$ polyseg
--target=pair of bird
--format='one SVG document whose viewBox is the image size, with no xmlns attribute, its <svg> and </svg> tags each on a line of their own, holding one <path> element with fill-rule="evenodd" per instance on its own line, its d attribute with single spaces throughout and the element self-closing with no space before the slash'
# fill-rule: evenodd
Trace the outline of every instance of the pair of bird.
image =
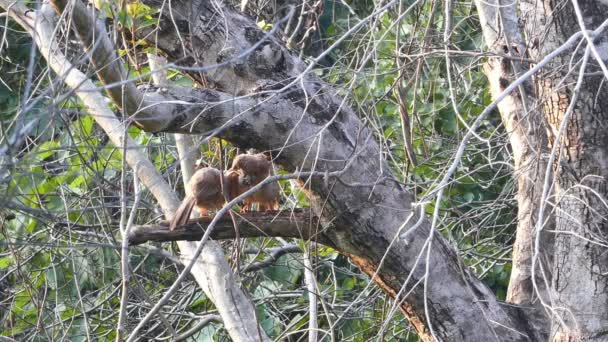
<svg viewBox="0 0 608 342">
<path fill-rule="evenodd" d="M 272 163 L 264 153 L 256 154 L 242 154 L 235 157 L 231 168 L 223 172 L 215 168 L 205 167 L 197 170 L 185 187 L 186 196 L 170 224 L 170 230 L 174 230 L 178 226 L 186 224 L 195 205 L 202 216 L 208 216 L 208 210 L 220 209 L 225 202 L 235 198 L 259 183 L 267 177 L 274 175 Z M 257 203 L 260 211 L 271 210 L 277 210 L 279 206 L 280 189 L 276 181 L 265 185 L 260 189 L 243 200 L 244 205 L 241 211 L 250 210 L 253 204 Z"/>
</svg>

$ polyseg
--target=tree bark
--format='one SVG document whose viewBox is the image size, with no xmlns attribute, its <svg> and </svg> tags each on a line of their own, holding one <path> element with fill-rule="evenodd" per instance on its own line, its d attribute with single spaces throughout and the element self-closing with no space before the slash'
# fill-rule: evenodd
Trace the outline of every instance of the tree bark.
<svg viewBox="0 0 608 342">
<path fill-rule="evenodd" d="M 545 301 L 549 300 L 547 292 L 551 282 L 550 272 L 553 250 L 553 235 L 546 232 L 554 228 L 551 214 L 543 224 L 545 230 L 538 237 L 539 243 L 536 247 L 537 236 L 535 232 L 543 191 L 544 176 L 547 166 L 546 155 L 548 150 L 544 119 L 532 80 L 526 80 L 517 90 L 497 104 L 512 147 L 515 170 L 514 175 L 517 180 L 517 190 L 518 214 L 516 238 L 513 247 L 511 275 L 507 295 L 507 301 L 514 304 L 540 305 L 539 294 Z M 526 44 L 519 30 L 516 3 L 512 2 L 506 4 L 498 0 L 494 1 L 476 0 L 477 7 L 486 44 L 496 55 L 489 58 L 484 68 L 490 84 L 490 88 L 493 98 L 497 98 L 513 80 L 529 69 Z M 533 258 L 539 258 L 535 264 L 535 269 L 533 273 Z"/>
<path fill-rule="evenodd" d="M 553 311 L 552 336 L 555 341 L 588 340 L 605 340 L 608 332 L 608 255 L 606 251 L 608 235 L 608 209 L 606 205 L 608 168 L 608 92 L 606 86 L 606 73 L 602 72 L 596 59 L 590 58 L 586 70 L 579 70 L 588 41 L 582 40 L 581 45 L 572 55 L 565 55 L 555 60 L 545 71 L 548 76 L 537 82 L 544 100 L 544 114 L 551 126 L 550 142 L 556 152 L 553 164 L 556 202 L 555 261 L 553 268 Z M 593 30 L 605 23 L 608 4 L 601 1 L 580 1 L 581 17 L 587 27 L 581 27 L 573 2 L 560 2 L 549 0 L 540 3 L 522 1 L 522 12 L 526 31 L 535 44 L 531 46 L 533 54 L 543 55 L 581 29 Z M 606 61 L 608 56 L 605 52 L 608 40 L 605 34 L 594 41 Z M 578 90 L 572 86 L 579 82 L 579 72 L 586 72 Z M 564 134 L 559 138 L 560 127 L 564 120 L 566 125 Z M 540 11 L 546 15 L 534 15 Z"/>
</svg>

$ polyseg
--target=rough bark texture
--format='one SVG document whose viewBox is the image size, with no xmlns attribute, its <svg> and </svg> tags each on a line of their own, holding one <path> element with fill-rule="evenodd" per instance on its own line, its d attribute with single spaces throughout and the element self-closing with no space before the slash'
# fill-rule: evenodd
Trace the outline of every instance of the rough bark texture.
<svg viewBox="0 0 608 342">
<path fill-rule="evenodd" d="M 512 269 L 506 301 L 517 304 L 539 304 L 538 295 L 548 301 L 547 286 L 551 282 L 550 274 L 545 273 L 547 280 L 543 279 L 543 270 L 550 270 L 553 243 L 551 234 L 542 233 L 535 273 L 537 289 L 539 293 L 534 289 L 532 261 L 535 256 L 535 232 L 542 194 L 543 184 L 547 161 L 543 154 L 548 153 L 547 140 L 543 116 L 532 80 L 527 80 L 514 92 L 498 104 L 502 119 L 508 134 L 513 153 L 517 183 L 518 220 L 516 238 L 513 246 Z M 527 58 L 526 45 L 519 30 L 515 2 L 501 5 L 500 0 L 492 1 L 477 0 L 476 5 L 479 14 L 485 41 L 490 51 L 495 52 L 497 56 L 489 58 L 484 69 L 489 81 L 492 95 L 496 98 L 516 78 L 529 69 L 529 64 L 522 60 Z M 553 230 L 553 222 L 550 218 L 544 225 L 545 230 Z M 510 55 L 512 58 L 499 57 L 498 55 Z"/>
<path fill-rule="evenodd" d="M 328 171 L 345 170 L 337 180 L 310 179 L 307 185 L 328 239 L 341 251 L 354 256 L 352 260 L 370 275 L 378 273 L 374 280 L 395 297 L 410 292 L 400 307 L 425 340 L 431 340 L 430 325 L 438 340 L 450 341 L 465 340 L 525 340 L 536 338 L 519 310 L 510 311 L 498 302 L 492 292 L 460 262 L 454 249 L 436 232 L 430 232 L 429 224 L 423 219 L 416 228 L 409 230 L 418 220 L 412 198 L 391 175 L 369 130 L 330 88 L 311 74 L 304 75 L 292 85 L 285 87 L 305 70 L 305 66 L 281 46 L 274 38 L 265 36 L 254 23 L 228 8 L 217 9 L 219 4 L 205 1 L 173 3 L 173 20 L 165 13 L 159 18 L 160 26 L 157 32 L 142 38 L 158 40 L 151 42 L 167 53 L 170 60 L 181 60 L 180 64 L 206 66 L 224 62 L 222 66 L 190 73 L 203 84 L 202 76 L 221 92 L 233 94 L 250 94 L 257 90 L 283 90 L 252 94 L 249 100 L 233 99 L 230 105 L 241 106 L 243 112 L 234 119 L 227 113 L 201 113 L 196 122 L 174 121 L 173 130 L 209 132 L 233 119 L 221 135 L 243 148 L 254 147 L 261 150 L 274 149 L 278 153 L 277 162 L 290 172 L 299 169 Z M 427 290 L 422 285 L 427 261 L 431 263 Z M 428 260 L 423 255 L 432 236 L 432 250 Z M 160 8 L 161 2 L 148 1 L 149 6 Z M 238 56 L 255 45 L 256 49 L 244 56 Z M 425 313 L 425 297 L 428 305 L 428 317 Z M 246 100 L 252 104 L 249 108 L 242 105 Z M 406 231 L 406 236 L 397 238 Z"/>
<path fill-rule="evenodd" d="M 573 86 L 578 75 L 580 61 L 586 47 L 585 41 L 575 53 L 556 59 L 552 65 L 546 68 L 547 76 L 539 81 L 539 86 L 545 101 L 544 111 L 554 133 L 550 136 L 551 144 L 564 144 L 561 152 L 553 166 L 556 174 L 556 226 L 555 261 L 553 271 L 553 306 L 556 315 L 553 321 L 552 333 L 554 341 L 591 340 L 605 340 L 608 336 L 608 255 L 606 251 L 608 235 L 608 210 L 606 205 L 608 168 L 608 94 L 604 77 L 594 59 L 590 59 L 585 78 L 565 134 L 559 142 L 554 140 L 573 96 Z M 533 46 L 533 53 L 541 55 L 554 48 L 576 32 L 581 30 L 572 3 L 549 0 L 542 3 L 524 2 L 525 26 L 531 41 L 538 42 Z M 599 1 L 580 1 L 586 29 L 596 29 L 606 18 L 608 3 Z M 605 61 L 608 40 L 605 34 L 595 42 Z M 541 8 L 548 17 L 538 17 L 533 14 Z"/>
</svg>

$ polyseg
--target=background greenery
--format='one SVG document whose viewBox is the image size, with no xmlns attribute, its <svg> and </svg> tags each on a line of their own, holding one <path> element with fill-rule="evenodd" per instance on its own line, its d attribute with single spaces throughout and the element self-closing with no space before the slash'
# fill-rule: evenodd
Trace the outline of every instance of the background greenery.
<svg viewBox="0 0 608 342">
<path fill-rule="evenodd" d="M 127 186 L 127 204 L 133 201 L 132 173 L 124 173 L 121 150 L 109 142 L 78 101 L 47 68 L 22 29 L 10 22 L 1 29 L 6 38 L 1 44 L 0 126 L 0 334 L 20 340 L 114 340 L 121 284 L 118 225 L 121 205 L 121 186 Z M 399 179 L 421 199 L 442 175 L 466 129 L 462 122 L 472 122 L 490 100 L 481 65 L 484 60 L 479 26 L 471 2 L 456 3 L 452 17 L 454 29 L 447 44 L 442 36 L 446 19 L 438 1 L 421 1 L 398 22 L 399 13 L 414 2 L 407 0 L 353 32 L 353 25 L 373 12 L 380 5 L 371 1 L 338 2 L 323 0 L 323 14 L 310 24 L 317 28 L 311 36 L 296 36 L 293 52 L 309 60 L 349 32 L 348 37 L 318 63 L 317 73 L 336 87 L 374 131 L 386 159 Z M 500 297 L 504 299 L 510 271 L 510 255 L 516 220 L 510 150 L 497 112 L 483 122 L 478 139 L 469 144 L 461 165 L 441 204 L 440 231 L 458 248 L 461 257 Z M 343 256 L 332 250 L 318 245 L 312 257 L 323 306 L 319 309 L 319 328 L 334 326 L 332 333 L 336 341 L 416 341 L 416 335 L 389 299 Z M 308 303 L 303 277 L 302 254 L 289 252 L 272 265 L 254 272 L 241 272 L 240 279 L 255 301 L 263 328 L 271 337 L 293 341 L 302 340 L 308 321 Z M 176 252 L 172 243 L 136 247 L 131 250 L 131 264 L 135 275 L 130 296 L 129 317 L 141 317 L 172 283 L 181 268 L 160 249 Z M 163 312 L 180 332 L 186 330 L 216 310 L 191 278 L 181 288 Z M 130 127 L 130 133 L 169 182 L 183 194 L 176 149 L 171 135 L 145 133 Z M 240 268 L 266 258 L 270 249 L 290 245 L 314 247 L 310 241 L 260 238 L 241 242 Z M 128 12 L 114 12 L 109 4 L 100 2 L 110 30 L 131 29 L 134 15 L 153 21 L 154 11 L 140 4 L 129 6 Z M 406 157 L 395 87 L 404 86 L 411 124 L 412 144 L 419 162 L 414 168 Z M 264 2 L 250 2 L 248 9 L 263 29 L 270 29 L 285 8 L 277 5 L 270 11 Z M 161 218 L 154 199 L 144 190 L 136 223 L 149 223 Z M 230 339 L 221 324 L 211 323 L 189 339 L 193 341 L 226 341 Z M 133 75 L 147 71 L 144 53 L 152 48 L 125 41 L 122 53 L 140 57 L 141 65 L 130 65 Z M 303 195 L 284 181 L 284 208 L 308 205 Z M 207 164 L 219 166 L 219 142 L 214 141 L 200 148 L 200 155 Z M 450 92 L 444 50 L 450 50 L 453 88 Z M 236 269 L 235 242 L 225 241 L 223 245 Z M 167 335 L 162 324 L 149 325 L 149 337 Z M 174 83 L 191 84 L 190 80 L 175 70 L 169 76 Z M 224 141 L 225 155 L 231 157 L 237 150 Z M 426 205 L 427 213 L 433 212 L 433 200 Z M 145 78 L 138 82 L 144 86 L 152 81 Z M 331 336 L 319 334 L 326 341 Z"/>
</svg>

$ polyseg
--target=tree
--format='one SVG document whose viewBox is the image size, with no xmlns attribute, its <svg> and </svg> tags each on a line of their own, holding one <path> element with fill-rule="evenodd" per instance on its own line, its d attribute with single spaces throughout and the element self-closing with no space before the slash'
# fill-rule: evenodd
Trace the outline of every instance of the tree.
<svg viewBox="0 0 608 342">
<path fill-rule="evenodd" d="M 265 26 L 227 5 L 209 1 L 162 2 L 146 1 L 114 8 L 105 2 L 98 11 L 79 2 L 51 1 L 55 14 L 47 4 L 34 12 L 19 4 L 0 2 L 10 16 L 31 34 L 50 68 L 67 85 L 116 146 L 141 183 L 149 190 L 168 218 L 176 208 L 177 197 L 157 169 L 130 138 L 129 124 L 150 133 L 171 132 L 219 137 L 242 149 L 272 150 L 276 161 L 287 172 L 275 179 L 294 179 L 305 192 L 317 219 L 297 221 L 313 227 L 301 235 L 338 250 L 390 296 L 422 340 L 554 340 L 601 339 L 605 335 L 607 295 L 604 158 L 607 141 L 601 122 L 605 111 L 603 80 L 608 74 L 601 55 L 604 42 L 603 2 L 539 5 L 531 3 L 509 4 L 476 2 L 479 21 L 489 53 L 485 67 L 493 101 L 483 101 L 484 92 L 475 93 L 474 83 L 457 84 L 460 63 L 456 51 L 470 49 L 476 38 L 454 29 L 471 21 L 466 6 L 445 3 L 443 15 L 437 14 L 437 4 L 390 2 L 369 6 L 360 2 L 353 9 L 345 5 L 333 12 L 345 25 L 323 26 L 323 2 L 275 12 L 279 19 Z M 502 188 L 494 163 L 504 163 L 493 136 L 490 116 L 497 105 L 511 146 L 517 190 L 516 238 L 513 244 L 513 263 L 506 304 L 474 273 L 475 268 L 454 247 L 459 222 L 443 218 L 457 213 L 451 206 L 457 197 L 470 198 L 457 209 L 472 212 L 476 193 L 460 187 L 466 179 L 494 181 L 493 185 Z M 265 340 L 269 331 L 261 328 L 251 301 L 234 280 L 219 246 L 207 241 L 222 216 L 210 221 L 199 247 L 187 242 L 178 243 L 186 270 L 138 324 L 130 329 L 125 326 L 130 278 L 127 238 L 134 228 L 127 207 L 138 209 L 138 190 L 127 204 L 126 165 L 120 172 L 120 233 L 122 237 L 122 296 L 116 339 L 121 339 L 126 330 L 132 341 L 170 298 L 190 270 L 213 303 L 233 340 Z M 423 173 L 425 162 L 411 170 L 402 167 L 424 155 L 427 164 L 441 160 L 427 150 L 436 136 L 425 136 L 425 124 L 422 77 L 406 79 L 407 72 L 418 75 L 426 69 L 430 76 L 440 77 L 445 69 L 445 108 L 432 110 L 443 133 L 455 133 L 454 156 L 443 157 L 444 170 Z M 165 55 L 169 63 L 150 71 L 178 70 L 203 87 L 164 84 L 146 89 L 135 87 L 149 72 L 134 78 L 127 67 L 140 68 L 141 48 Z M 281 43 L 279 32 L 306 44 L 312 30 L 319 30 L 331 43 L 307 64 Z M 374 74 L 374 80 L 386 86 L 366 86 L 359 73 L 371 64 L 380 71 L 395 70 L 392 78 Z M 421 58 L 410 64 L 415 41 L 423 55 L 438 51 L 445 60 L 427 68 Z M 92 71 L 121 114 L 116 118 L 86 73 Z M 188 143 L 180 145 L 182 172 L 187 173 L 192 164 Z M 17 117 L 11 144 L 28 134 L 22 115 Z M 78 36 L 78 50 L 85 51 L 92 68 L 80 64 L 69 37 Z M 323 80 L 315 67 L 320 62 L 332 65 L 325 78 L 348 86 L 334 87 Z M 294 238 L 300 225 L 262 231 Z M 477 161 L 478 149 L 472 139 L 488 145 L 488 162 Z M 115 21 L 116 34 L 111 40 L 99 13 Z M 365 113 L 369 103 L 382 104 L 387 115 Z M 356 71 L 346 77 L 339 74 L 350 66 L 336 52 L 344 53 Z M 479 163 L 490 171 L 491 176 L 475 174 Z M 417 26 L 416 18 L 429 19 L 423 32 Z M 466 103 L 480 96 L 483 110 Z M 160 318 L 170 332 L 171 324 L 161 311 Z M 442 24 L 443 40 L 432 33 Z M 436 177 L 435 184 L 425 185 L 428 175 Z M 120 59 L 117 44 L 123 44 L 124 56 Z M 319 35 L 315 35 L 309 45 L 318 46 Z M 381 101 L 394 97 L 393 108 Z M 399 141 L 400 152 L 394 152 L 393 140 Z M 25 212 L 27 205 L 10 204 Z M 381 89 L 380 97 L 366 92 Z M 335 323 L 327 316 L 331 332 Z"/>
</svg>

